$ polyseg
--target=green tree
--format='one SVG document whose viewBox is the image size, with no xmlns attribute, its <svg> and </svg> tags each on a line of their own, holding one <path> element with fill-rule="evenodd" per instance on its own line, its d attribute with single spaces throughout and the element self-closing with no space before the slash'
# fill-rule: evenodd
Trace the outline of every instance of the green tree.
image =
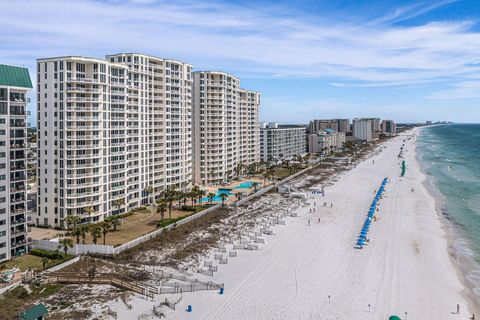
<svg viewBox="0 0 480 320">
<path fill-rule="evenodd" d="M 255 181 L 255 182 L 252 183 L 253 188 L 254 186 L 254 190 L 256 193 L 259 185 L 259 183 Z"/>
<path fill-rule="evenodd" d="M 87 232 L 88 234 L 89 229 L 88 225 L 81 225 L 80 227 L 79 225 L 82 241 L 82 243 L 85 244 L 86 240 Z"/>
<path fill-rule="evenodd" d="M 167 204 L 163 201 L 158 201 L 157 204 L 156 212 L 160 214 L 161 220 L 164 220 L 164 215 L 166 211 L 167 207 Z"/>
<path fill-rule="evenodd" d="M 71 225 L 72 226 L 74 227 L 70 230 L 74 230 L 75 229 L 77 225 L 81 223 L 81 217 L 77 215 L 70 215 L 66 217 L 65 218 L 64 220 L 67 226 L 67 230 L 68 228 L 69 230 Z"/>
<path fill-rule="evenodd" d="M 94 244 L 97 244 L 97 240 L 102 236 L 102 228 L 98 225 L 91 225 L 89 229 L 91 235 L 93 240 Z"/>
<path fill-rule="evenodd" d="M 64 252 L 64 259 L 68 259 L 67 258 L 68 249 L 73 247 L 74 244 L 72 239 L 70 238 L 63 238 L 59 240 L 59 243 L 57 247 L 58 249 L 62 249 Z"/>
<path fill-rule="evenodd" d="M 93 207 L 90 206 L 85 208 L 84 207 L 84 211 L 87 213 L 88 217 L 88 222 L 90 225 L 91 221 L 91 215 L 95 212 Z"/>
<path fill-rule="evenodd" d="M 106 219 L 105 220 L 110 222 L 113 228 L 114 233 L 117 229 L 117 227 L 120 223 L 120 220 L 118 215 L 114 215 L 110 217 L 109 217 Z"/>
<path fill-rule="evenodd" d="M 212 192 L 210 192 L 209 194 L 208 192 L 208 196 L 207 194 L 210 203 L 212 203 L 214 198 L 216 194 Z"/>
<path fill-rule="evenodd" d="M 45 257 L 42 257 L 42 270 L 45 270 L 47 265 L 49 261 L 49 259 Z"/>
<path fill-rule="evenodd" d="M 222 193 L 218 196 L 220 196 L 222 204 L 222 209 L 224 206 L 224 202 L 228 197 L 229 196 L 225 193 Z"/>
<path fill-rule="evenodd" d="M 80 243 L 81 231 L 82 233 L 81 229 L 81 226 L 77 226 L 73 231 L 73 234 L 76 238 L 76 243 L 78 244 Z"/>
<path fill-rule="evenodd" d="M 112 225 L 110 221 L 103 221 L 100 225 L 103 236 L 103 245 L 107 244 L 106 243 L 106 236 L 108 232 L 112 230 Z"/>
<path fill-rule="evenodd" d="M 171 219 L 171 215 L 173 204 L 177 199 L 177 191 L 173 189 L 167 189 L 165 192 L 164 197 L 165 201 L 168 205 L 169 213 L 169 219 Z"/>
</svg>

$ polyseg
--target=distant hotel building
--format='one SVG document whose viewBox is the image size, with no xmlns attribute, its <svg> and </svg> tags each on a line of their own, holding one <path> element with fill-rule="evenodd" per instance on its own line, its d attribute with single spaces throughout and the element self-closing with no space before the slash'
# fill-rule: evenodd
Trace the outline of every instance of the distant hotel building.
<svg viewBox="0 0 480 320">
<path fill-rule="evenodd" d="M 27 125 L 26 121 L 27 113 L 27 93 L 33 86 L 27 69 L 19 67 L 0 65 L 0 112 L 2 116 L 0 120 L 0 245 L 0 262 L 10 259 L 27 251 L 27 221 L 26 217 L 27 203 L 26 191 L 27 175 L 26 165 L 27 157 Z"/>
<path fill-rule="evenodd" d="M 326 129 L 332 129 L 336 131 L 337 132 L 342 132 L 347 133 L 351 132 L 349 119 L 330 119 L 328 120 L 322 119 L 318 120 L 312 120 L 309 125 L 308 130 L 309 133 L 313 133 Z"/>
<path fill-rule="evenodd" d="M 329 153 L 333 151 L 337 150 L 343 147 L 345 143 L 346 139 L 345 132 L 337 132 L 332 129 L 328 128 L 308 135 L 308 151 L 311 153 Z"/>
<path fill-rule="evenodd" d="M 396 124 L 394 121 L 390 120 L 383 120 L 382 123 L 382 132 L 387 135 L 396 135 Z"/>
<path fill-rule="evenodd" d="M 86 221 L 101 221 L 104 217 L 120 213 L 150 202 L 167 188 L 182 188 L 191 182 L 191 66 L 180 62 L 137 54 L 119 54 L 110 56 L 105 60 L 72 56 L 37 60 L 38 112 L 38 176 L 37 217 L 33 222 L 37 225 L 65 227 L 64 218 L 70 215 L 79 215 Z"/>
<path fill-rule="evenodd" d="M 194 72 L 193 101 L 194 108 L 193 115 L 193 179 L 194 183 L 204 185 L 219 184 L 234 176 L 239 164 L 248 164 L 260 161 L 260 143 L 258 117 L 260 102 L 260 93 L 240 88 L 240 80 L 232 75 L 222 72 L 204 71 L 206 72 Z"/>
<path fill-rule="evenodd" d="M 354 119 L 353 122 L 353 136 L 358 139 L 360 140 L 367 141 L 372 141 L 373 139 L 373 135 L 374 121 L 371 119 Z"/>
<path fill-rule="evenodd" d="M 276 123 L 262 123 L 260 129 L 260 147 L 261 157 L 263 161 L 268 161 L 272 159 L 276 161 L 279 161 L 283 159 L 291 159 L 295 155 L 302 155 L 306 153 L 306 127 L 298 125 L 279 125 Z"/>
</svg>

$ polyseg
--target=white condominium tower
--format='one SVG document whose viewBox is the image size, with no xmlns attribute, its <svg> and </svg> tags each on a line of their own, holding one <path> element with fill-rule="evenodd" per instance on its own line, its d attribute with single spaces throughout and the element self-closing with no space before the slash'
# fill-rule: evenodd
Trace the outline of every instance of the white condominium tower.
<svg viewBox="0 0 480 320">
<path fill-rule="evenodd" d="M 125 53 L 106 56 L 109 61 L 125 64 L 129 69 L 129 82 L 128 123 L 140 131 L 140 135 L 128 142 L 140 148 L 141 162 L 137 170 L 144 170 L 141 183 L 144 187 L 153 186 L 153 195 L 157 197 L 166 188 L 181 190 L 185 190 L 191 185 L 192 175 L 192 69 L 191 65 L 176 61 L 134 53 Z"/>
<path fill-rule="evenodd" d="M 193 99 L 194 108 L 193 115 L 193 128 L 194 132 L 193 147 L 193 157 L 194 165 L 193 182 L 203 185 L 219 184 L 234 176 L 240 164 L 248 164 L 260 161 L 260 149 L 258 115 L 260 103 L 260 93 L 239 88 L 240 84 L 239 79 L 227 73 L 206 71 L 207 72 L 194 72 Z"/>
<path fill-rule="evenodd" d="M 177 163 L 190 159 L 180 152 L 190 149 L 189 143 L 183 148 L 184 133 L 179 127 L 190 127 L 190 119 L 178 125 L 165 120 L 185 111 L 188 115 L 190 107 L 185 105 L 185 100 L 189 103 L 190 67 L 179 63 L 170 64 L 165 60 L 134 54 L 117 54 L 105 60 L 80 57 L 64 57 L 37 60 L 38 81 L 38 206 L 36 224 L 65 227 L 64 218 L 70 215 L 79 215 L 86 221 L 101 221 L 104 217 L 125 212 L 132 208 L 148 203 L 167 187 L 179 187 L 190 182 L 192 176 Z M 182 145 L 171 152 L 172 144 Z M 179 113 L 173 105 L 183 108 Z"/>
<path fill-rule="evenodd" d="M 27 101 L 26 94 L 33 86 L 27 69 L 13 66 L 0 65 L 0 111 L 1 115 L 0 120 L 0 262 L 10 259 L 27 251 L 27 223 L 26 219 L 27 201 L 26 193 L 27 173 L 26 169 L 27 151 Z"/>
</svg>

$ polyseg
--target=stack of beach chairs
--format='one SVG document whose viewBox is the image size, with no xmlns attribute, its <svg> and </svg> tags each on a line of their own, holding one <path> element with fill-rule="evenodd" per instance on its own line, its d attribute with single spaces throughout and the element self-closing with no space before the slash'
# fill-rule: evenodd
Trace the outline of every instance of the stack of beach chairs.
<svg viewBox="0 0 480 320">
<path fill-rule="evenodd" d="M 362 249 L 364 245 L 365 245 L 367 241 L 367 237 L 370 227 L 372 221 L 374 217 L 375 213 L 376 210 L 381 197 L 385 189 L 386 184 L 388 183 L 388 179 L 384 178 L 380 187 L 379 190 L 378 190 L 369 210 L 366 218 L 355 246 L 355 248 L 360 249 Z"/>
</svg>

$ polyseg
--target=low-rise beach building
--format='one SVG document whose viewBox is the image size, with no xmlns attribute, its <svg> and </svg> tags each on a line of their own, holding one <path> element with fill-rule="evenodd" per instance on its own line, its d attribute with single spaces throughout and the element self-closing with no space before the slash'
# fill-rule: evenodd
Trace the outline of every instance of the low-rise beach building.
<svg viewBox="0 0 480 320">
<path fill-rule="evenodd" d="M 332 129 L 327 129 L 308 135 L 308 151 L 311 153 L 329 153 L 333 151 L 341 149 L 344 145 L 346 140 L 346 136 L 344 132 L 337 132 Z"/>
</svg>

